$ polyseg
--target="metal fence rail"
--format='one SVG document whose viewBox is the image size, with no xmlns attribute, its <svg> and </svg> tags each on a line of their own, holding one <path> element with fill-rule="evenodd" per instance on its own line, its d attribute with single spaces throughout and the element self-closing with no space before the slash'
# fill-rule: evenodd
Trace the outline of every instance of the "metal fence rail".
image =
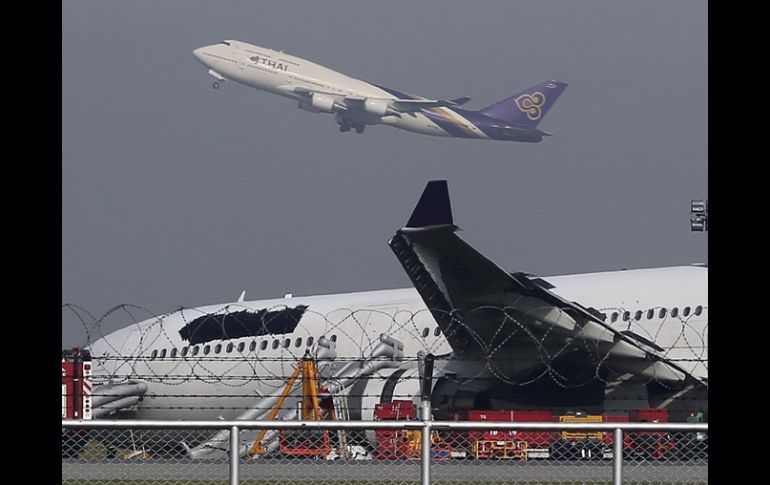
<svg viewBox="0 0 770 485">
<path fill-rule="evenodd" d="M 422 409 L 421 420 L 383 421 L 174 421 L 118 420 L 62 421 L 62 484 L 162 484 L 166 485 L 227 483 L 249 483 L 268 485 L 308 483 L 332 485 L 429 484 L 463 485 L 528 483 L 597 484 L 643 483 L 699 484 L 708 482 L 708 423 L 638 423 L 616 422 L 593 423 L 458 421 L 430 421 L 429 409 Z M 259 430 L 270 430 L 272 450 L 254 455 L 253 443 Z"/>
</svg>

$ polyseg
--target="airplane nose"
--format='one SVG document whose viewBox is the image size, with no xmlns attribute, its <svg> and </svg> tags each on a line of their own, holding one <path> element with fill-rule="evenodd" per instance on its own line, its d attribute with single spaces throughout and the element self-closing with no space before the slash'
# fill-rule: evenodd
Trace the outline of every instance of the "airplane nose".
<svg viewBox="0 0 770 485">
<path fill-rule="evenodd" d="M 203 63 L 203 48 L 198 48 L 193 51 L 193 54 L 196 59 L 202 63 Z"/>
</svg>

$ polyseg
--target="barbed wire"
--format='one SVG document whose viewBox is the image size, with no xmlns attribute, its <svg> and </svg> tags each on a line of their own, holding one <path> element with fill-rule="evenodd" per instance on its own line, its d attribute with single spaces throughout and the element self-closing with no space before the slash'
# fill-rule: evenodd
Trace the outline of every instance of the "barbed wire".
<svg viewBox="0 0 770 485">
<path fill-rule="evenodd" d="M 183 308 L 157 316 L 139 305 L 118 305 L 97 317 L 79 305 L 63 304 L 63 313 L 73 314 L 83 327 L 94 358 L 94 382 L 100 384 L 139 381 L 153 385 L 146 395 L 155 399 L 180 397 L 224 399 L 269 394 L 281 389 L 307 351 L 317 358 L 323 380 L 332 379 L 334 373 L 371 360 L 390 360 L 389 364 L 367 376 L 370 381 L 391 379 L 395 368 L 417 370 L 420 360 L 417 352 L 437 354 L 437 370 L 446 367 L 444 377 L 460 385 L 474 383 L 479 386 L 495 382 L 518 388 L 545 382 L 558 388 L 575 390 L 599 384 L 610 386 L 624 380 L 630 372 L 628 361 L 613 359 L 612 342 L 594 338 L 541 322 L 542 311 L 553 307 L 533 308 L 524 313 L 514 307 L 481 306 L 468 311 L 406 310 L 396 307 L 354 309 L 340 308 L 321 313 L 304 306 L 277 305 L 269 308 L 256 308 L 241 302 L 218 307 Z M 660 306 L 641 310 L 616 307 L 598 309 L 606 324 L 622 334 L 626 340 L 680 372 L 705 377 L 708 369 L 708 319 L 698 317 L 709 309 L 700 306 L 694 311 L 674 311 Z M 642 360 L 632 363 L 642 374 L 641 384 L 654 383 L 666 389 L 677 390 L 682 384 L 653 375 L 644 376 L 644 366 L 653 363 Z M 191 384 L 216 386 L 212 392 L 171 392 L 171 388 Z M 383 338 L 393 339 L 390 356 L 371 356 L 384 342 Z M 398 382 L 416 381 L 420 374 L 406 372 L 398 377 Z M 122 319 L 123 330 L 105 332 L 115 319 Z M 349 397 L 366 398 L 378 396 L 359 392 Z M 558 308 L 555 320 L 568 315 Z M 226 398 L 221 388 L 233 389 Z M 233 391 L 238 388 L 249 389 L 241 393 Z"/>
</svg>

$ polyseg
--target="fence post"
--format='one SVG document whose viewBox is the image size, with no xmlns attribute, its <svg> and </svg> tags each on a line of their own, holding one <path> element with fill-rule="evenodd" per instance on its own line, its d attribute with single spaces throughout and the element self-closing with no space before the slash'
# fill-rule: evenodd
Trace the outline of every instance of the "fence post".
<svg viewBox="0 0 770 485">
<path fill-rule="evenodd" d="M 229 474 L 229 485 L 238 485 L 239 481 L 239 430 L 238 426 L 232 426 L 230 429 L 230 451 Z"/>
<path fill-rule="evenodd" d="M 431 433 L 432 429 L 431 424 L 431 405 L 429 400 L 423 400 L 421 403 L 420 413 L 423 424 L 421 435 L 421 485 L 430 485 L 430 473 L 431 451 Z"/>
<path fill-rule="evenodd" d="M 622 485 L 622 475 L 623 453 L 623 430 L 617 427 L 614 431 L 613 454 L 613 485 Z"/>
<path fill-rule="evenodd" d="M 418 360 L 420 371 L 421 403 L 420 414 L 420 418 L 423 422 L 421 437 L 421 485 L 430 485 L 431 440 L 432 422 L 431 404 L 432 384 L 434 362 L 435 356 L 430 353 L 426 355 L 422 354 L 418 354 Z"/>
</svg>

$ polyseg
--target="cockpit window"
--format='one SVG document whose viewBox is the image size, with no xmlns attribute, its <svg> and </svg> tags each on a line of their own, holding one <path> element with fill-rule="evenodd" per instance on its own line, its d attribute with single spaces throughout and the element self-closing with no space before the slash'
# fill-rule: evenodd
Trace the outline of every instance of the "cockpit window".
<svg viewBox="0 0 770 485">
<path fill-rule="evenodd" d="M 223 44 L 229 46 L 231 45 L 229 41 L 221 41 L 220 44 Z"/>
</svg>

